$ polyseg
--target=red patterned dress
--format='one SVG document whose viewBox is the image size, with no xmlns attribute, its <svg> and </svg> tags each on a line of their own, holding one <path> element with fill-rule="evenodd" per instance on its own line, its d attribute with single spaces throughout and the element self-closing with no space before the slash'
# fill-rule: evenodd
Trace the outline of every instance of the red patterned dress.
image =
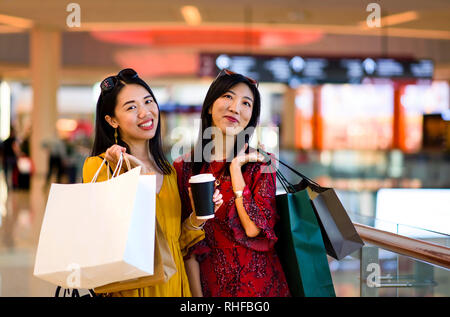
<svg viewBox="0 0 450 317">
<path fill-rule="evenodd" d="M 221 176 L 225 166 L 225 161 L 214 161 L 210 164 L 203 167 L 201 173 L 213 173 L 215 177 L 221 180 L 218 187 L 223 197 L 224 204 L 216 211 L 215 218 L 208 220 L 204 227 L 205 239 L 198 243 L 191 249 L 200 265 L 202 290 L 205 297 L 285 297 L 290 295 L 287 283 L 278 257 L 274 249 L 274 245 L 277 239 L 273 229 L 278 217 L 276 212 L 275 195 L 275 173 L 262 173 L 263 164 L 259 163 L 248 163 L 243 168 L 243 175 L 246 185 L 243 192 L 243 204 L 251 220 L 262 230 L 257 237 L 251 238 L 247 236 L 238 215 L 230 176 Z M 191 175 L 190 164 L 179 158 L 174 163 L 178 178 L 178 184 L 182 205 L 183 220 L 192 212 L 188 194 L 188 180 Z"/>
</svg>

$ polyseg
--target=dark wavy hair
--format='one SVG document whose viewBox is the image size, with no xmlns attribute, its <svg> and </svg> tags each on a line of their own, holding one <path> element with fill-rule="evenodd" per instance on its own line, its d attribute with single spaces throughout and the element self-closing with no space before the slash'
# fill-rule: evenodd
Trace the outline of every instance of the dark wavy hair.
<svg viewBox="0 0 450 317">
<path fill-rule="evenodd" d="M 209 156 L 205 159 L 203 150 L 208 143 L 212 140 L 204 136 L 204 133 L 206 129 L 212 126 L 212 115 L 208 113 L 215 101 L 222 96 L 234 86 L 240 83 L 246 84 L 252 92 L 254 97 L 252 113 L 250 120 L 246 127 L 237 136 L 231 157 L 227 157 L 227 162 L 225 170 L 225 174 L 229 174 L 229 169 L 228 167 L 231 161 L 239 152 L 244 147 L 245 143 L 236 141 L 243 139 L 243 135 L 250 131 L 251 135 L 258 124 L 259 120 L 261 105 L 260 94 L 258 89 L 255 84 L 251 82 L 248 78 L 240 74 L 235 73 L 231 74 L 224 74 L 216 79 L 209 88 L 203 103 L 201 114 L 201 124 L 197 142 L 191 153 L 191 167 L 193 175 L 199 174 L 204 164 L 209 164 Z M 197 160 L 196 153 L 201 153 L 201 160 Z"/>
<path fill-rule="evenodd" d="M 115 144 L 114 134 L 115 130 L 105 119 L 106 114 L 114 118 L 115 114 L 115 110 L 117 102 L 117 96 L 125 85 L 130 84 L 136 84 L 142 86 L 150 93 L 158 108 L 158 125 L 154 137 L 148 141 L 149 143 L 149 152 L 152 155 L 157 166 L 163 174 L 168 175 L 172 172 L 171 166 L 164 153 L 162 147 L 160 117 L 159 106 L 151 89 L 146 82 L 137 76 L 133 78 L 123 77 L 119 79 L 111 90 L 101 93 L 97 102 L 96 111 L 95 134 L 93 147 L 91 153 L 92 156 L 96 156 L 104 152 L 110 147 Z M 127 151 L 130 155 L 130 147 L 122 139 L 118 131 L 118 140 L 117 144 L 126 148 Z"/>
</svg>

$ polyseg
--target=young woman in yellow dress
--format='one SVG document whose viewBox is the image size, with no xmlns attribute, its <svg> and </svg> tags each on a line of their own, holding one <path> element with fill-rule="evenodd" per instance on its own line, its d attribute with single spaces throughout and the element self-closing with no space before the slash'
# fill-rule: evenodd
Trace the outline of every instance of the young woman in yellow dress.
<svg viewBox="0 0 450 317">
<path fill-rule="evenodd" d="M 181 204 L 178 191 L 176 170 L 170 165 L 163 152 L 162 147 L 159 108 L 152 90 L 138 75 L 134 70 L 129 68 L 121 71 L 115 76 L 108 77 L 101 82 L 101 93 L 97 102 L 95 134 L 91 156 L 86 159 L 83 168 L 83 182 L 90 182 L 105 158 L 109 162 L 113 170 L 118 161 L 121 154 L 128 159 L 132 167 L 141 166 L 141 174 L 156 174 L 156 217 L 168 243 L 178 271 L 165 283 L 113 293 L 107 293 L 107 296 L 162 297 L 192 297 L 183 260 L 183 256 L 191 246 L 204 238 L 204 232 L 201 228 L 204 221 L 196 219 L 194 211 L 188 219 L 181 223 Z M 105 181 L 112 174 L 105 163 L 96 181 Z M 217 209 L 222 203 L 222 196 L 217 190 L 212 197 Z M 121 172 L 125 171 L 124 167 Z"/>
</svg>

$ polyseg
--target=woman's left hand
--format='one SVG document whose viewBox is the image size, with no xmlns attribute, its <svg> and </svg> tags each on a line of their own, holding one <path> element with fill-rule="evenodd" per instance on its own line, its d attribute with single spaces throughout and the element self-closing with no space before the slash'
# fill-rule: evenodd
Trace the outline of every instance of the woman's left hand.
<svg viewBox="0 0 450 317">
<path fill-rule="evenodd" d="M 239 167 L 241 167 L 246 164 L 250 162 L 263 162 L 265 161 L 265 157 L 257 151 L 251 148 L 248 154 L 244 153 L 249 146 L 247 142 L 244 147 L 232 161 L 231 164 L 232 165 Z"/>
</svg>

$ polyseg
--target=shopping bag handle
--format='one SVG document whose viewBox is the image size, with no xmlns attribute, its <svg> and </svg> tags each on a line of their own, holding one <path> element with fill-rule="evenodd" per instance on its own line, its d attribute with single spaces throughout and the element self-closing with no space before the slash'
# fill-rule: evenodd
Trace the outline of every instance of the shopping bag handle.
<svg viewBox="0 0 450 317">
<path fill-rule="evenodd" d="M 299 176 L 306 181 L 307 181 L 308 185 L 309 186 L 316 190 L 321 191 L 322 191 L 323 188 L 317 183 L 303 174 L 299 172 L 284 162 L 279 159 L 274 156 L 276 155 L 269 156 L 269 154 L 263 150 L 259 148 L 256 150 L 267 158 L 271 159 L 272 158 L 279 162 L 281 164 L 286 167 L 294 173 Z M 284 188 L 287 192 L 289 191 L 285 189 L 288 188 L 290 193 L 291 192 L 295 192 L 295 188 L 284 176 L 278 169 L 276 172 L 277 177 Z"/>
<path fill-rule="evenodd" d="M 128 170 L 131 170 L 131 168 L 129 160 L 122 154 L 124 153 L 120 153 L 119 161 L 113 173 L 111 178 L 117 177 L 120 172 L 122 168 L 123 161 L 125 161 Z M 91 181 L 91 183 L 97 182 L 96 181 L 100 172 L 102 168 L 106 161 L 107 166 L 109 164 L 106 159 L 106 157 L 105 157 L 102 162 L 102 163 L 96 172 L 94 176 Z M 108 170 L 108 180 L 109 178 L 109 167 Z"/>
<path fill-rule="evenodd" d="M 122 152 L 120 154 L 119 160 L 114 171 L 112 175 L 112 179 L 113 178 L 118 176 L 118 174 L 122 168 L 123 160 L 123 158 L 124 156 Z"/>
<path fill-rule="evenodd" d="M 288 181 L 287 180 L 281 172 L 277 171 L 276 174 L 276 175 L 278 179 L 282 185 L 285 191 L 289 193 L 295 193 L 295 189 L 293 185 Z"/>
<path fill-rule="evenodd" d="M 276 172 L 276 177 L 279 181 L 284 189 L 287 193 L 293 193 L 295 192 L 295 188 L 294 187 L 284 176 L 279 170 L 275 170 Z M 271 163 L 269 164 L 270 166 L 272 162 L 271 158 L 273 158 L 266 152 L 260 149 L 256 149 L 261 152 L 261 154 Z M 274 183 L 275 183 L 275 181 L 273 178 Z M 273 177 L 273 175 L 272 173 L 272 179 Z"/>
<path fill-rule="evenodd" d="M 62 297 L 69 297 L 65 295 L 68 294 L 66 295 L 71 295 L 71 297 L 89 297 L 87 296 L 93 297 L 97 297 L 97 295 L 94 291 L 93 289 L 88 289 L 89 292 L 90 293 L 82 296 L 80 296 L 78 289 L 72 289 L 72 293 L 70 294 L 70 292 L 68 289 L 64 289 L 64 292 Z M 57 286 L 54 297 L 60 297 L 60 292 L 62 288 L 61 286 Z"/>
</svg>

